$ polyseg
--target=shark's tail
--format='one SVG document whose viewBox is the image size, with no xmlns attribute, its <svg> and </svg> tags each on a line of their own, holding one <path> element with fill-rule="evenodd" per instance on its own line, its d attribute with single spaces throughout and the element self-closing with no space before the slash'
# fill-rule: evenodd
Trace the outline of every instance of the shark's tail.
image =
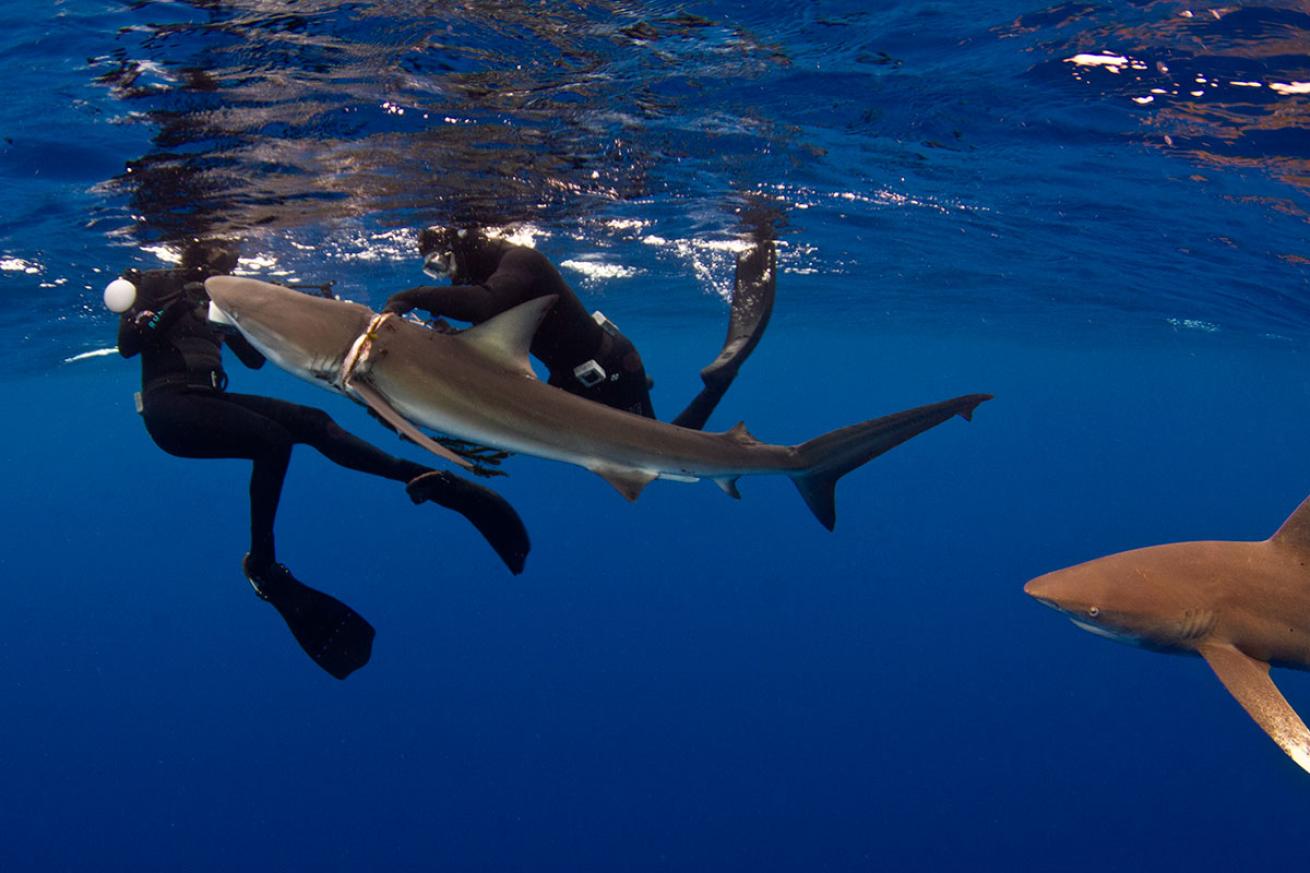
<svg viewBox="0 0 1310 873">
<path fill-rule="evenodd" d="M 835 527 L 835 486 L 840 477 L 902 443 L 958 414 L 967 420 L 971 420 L 974 409 L 993 395 L 972 394 L 919 407 L 834 430 L 794 447 L 801 467 L 792 477 L 801 495 L 818 520 L 830 531 Z"/>
</svg>

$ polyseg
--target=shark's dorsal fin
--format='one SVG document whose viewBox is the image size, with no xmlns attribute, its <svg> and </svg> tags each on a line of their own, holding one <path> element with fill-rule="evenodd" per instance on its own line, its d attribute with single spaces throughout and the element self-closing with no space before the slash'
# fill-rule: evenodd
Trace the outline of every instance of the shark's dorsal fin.
<svg viewBox="0 0 1310 873">
<path fill-rule="evenodd" d="M 535 378 L 529 358 L 530 344 L 544 316 L 556 302 L 558 295 L 546 295 L 520 304 L 458 335 L 456 339 L 474 347 L 487 356 L 524 375 Z"/>
<path fill-rule="evenodd" d="M 623 468 L 592 466 L 588 467 L 607 481 L 629 501 L 635 501 L 645 487 L 659 475 L 657 474 L 629 468 Z"/>
<path fill-rule="evenodd" d="M 1202 645 L 1198 650 L 1230 693 L 1269 736 L 1303 769 L 1310 773 L 1310 731 L 1269 677 L 1270 664 L 1250 657 L 1230 645 L 1221 644 Z"/>
<path fill-rule="evenodd" d="M 1297 508 L 1285 521 L 1275 534 L 1271 537 L 1271 541 L 1297 549 L 1310 552 L 1310 496 L 1297 507 Z"/>
</svg>

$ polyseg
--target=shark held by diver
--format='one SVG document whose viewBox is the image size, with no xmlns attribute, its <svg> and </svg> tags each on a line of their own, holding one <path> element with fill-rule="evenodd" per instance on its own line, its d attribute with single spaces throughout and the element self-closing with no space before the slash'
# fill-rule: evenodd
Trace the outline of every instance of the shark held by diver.
<svg viewBox="0 0 1310 873">
<path fill-rule="evenodd" d="M 538 381 L 527 357 L 532 337 L 555 297 L 534 299 L 461 333 L 449 336 L 389 314 L 377 315 L 363 305 L 316 297 L 253 279 L 225 276 L 205 281 L 217 319 L 231 324 L 268 358 L 295 375 L 363 402 L 403 433 L 436 454 L 464 467 L 469 463 L 428 438 L 416 426 L 491 447 L 575 464 L 599 474 L 631 501 L 655 478 L 689 481 L 709 478 L 736 499 L 739 476 L 777 473 L 789 476 L 818 520 L 831 531 L 835 524 L 835 484 L 841 476 L 917 435 L 957 415 L 969 420 L 975 408 L 991 395 L 972 394 L 899 412 L 839 429 L 794 446 L 765 444 L 752 437 L 741 424 L 724 433 L 707 433 L 664 423 L 595 403 Z"/>
</svg>

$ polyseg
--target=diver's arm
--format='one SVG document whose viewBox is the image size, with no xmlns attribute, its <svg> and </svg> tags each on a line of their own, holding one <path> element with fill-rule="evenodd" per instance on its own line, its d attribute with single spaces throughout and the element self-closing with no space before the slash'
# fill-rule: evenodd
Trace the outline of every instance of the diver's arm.
<svg viewBox="0 0 1310 873">
<path fill-rule="evenodd" d="M 136 314 L 130 311 L 120 316 L 117 342 L 118 350 L 121 356 L 129 359 L 139 354 L 144 347 L 144 341 L 134 321 Z"/>
<path fill-rule="evenodd" d="M 450 286 L 418 286 L 398 293 L 389 298 L 383 311 L 398 314 L 403 314 L 413 309 L 421 309 L 436 317 L 449 317 L 461 321 L 480 323 L 503 311 L 496 297 L 488 287 L 480 285 L 454 285 Z"/>
<path fill-rule="evenodd" d="M 118 336 L 118 350 L 125 359 L 133 357 L 145 349 L 157 346 L 173 324 L 182 316 L 193 310 L 196 304 L 185 297 L 179 297 L 157 312 L 147 309 L 132 309 L 121 315 Z"/>
<path fill-rule="evenodd" d="M 225 337 L 226 342 L 243 365 L 251 369 L 260 369 L 264 364 L 266 360 L 265 356 L 260 352 L 242 335 L 238 333 L 233 333 Z"/>
</svg>

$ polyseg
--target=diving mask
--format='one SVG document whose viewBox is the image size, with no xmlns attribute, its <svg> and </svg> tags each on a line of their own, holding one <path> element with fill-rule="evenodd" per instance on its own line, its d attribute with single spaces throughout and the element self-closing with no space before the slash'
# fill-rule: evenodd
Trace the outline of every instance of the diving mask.
<svg viewBox="0 0 1310 873">
<path fill-rule="evenodd" d="M 430 277 L 437 280 L 443 280 L 449 278 L 453 271 L 453 253 L 448 251 L 435 251 L 425 256 L 423 264 L 423 272 Z"/>
</svg>

